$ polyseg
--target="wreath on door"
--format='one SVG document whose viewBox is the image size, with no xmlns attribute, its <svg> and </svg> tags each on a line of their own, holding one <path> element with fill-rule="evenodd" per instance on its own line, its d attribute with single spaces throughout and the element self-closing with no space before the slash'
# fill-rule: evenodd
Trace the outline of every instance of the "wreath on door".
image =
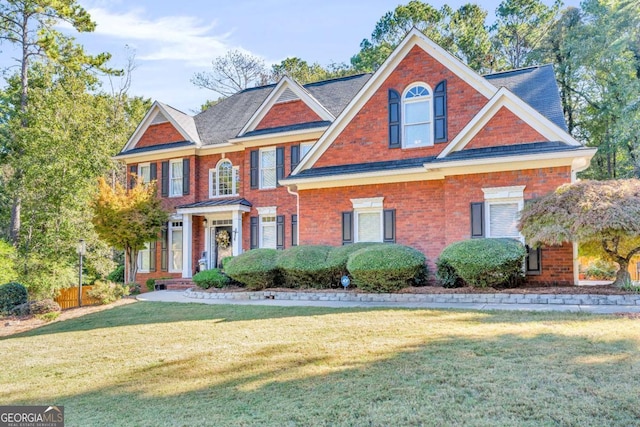
<svg viewBox="0 0 640 427">
<path fill-rule="evenodd" d="M 219 247 L 223 249 L 228 248 L 230 244 L 230 237 L 229 233 L 225 230 L 222 230 L 216 233 L 216 242 L 218 246 Z"/>
</svg>

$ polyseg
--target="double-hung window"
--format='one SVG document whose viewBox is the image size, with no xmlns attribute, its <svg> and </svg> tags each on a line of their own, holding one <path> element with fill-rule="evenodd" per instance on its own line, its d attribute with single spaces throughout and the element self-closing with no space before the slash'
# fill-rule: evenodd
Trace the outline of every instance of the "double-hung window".
<svg viewBox="0 0 640 427">
<path fill-rule="evenodd" d="M 141 184 L 149 184 L 151 175 L 150 170 L 150 166 L 149 162 L 144 164 L 139 164 L 138 167 L 138 177 L 140 181 Z"/>
<path fill-rule="evenodd" d="M 523 196 L 524 186 L 514 186 L 510 187 L 505 187 L 483 188 L 485 199 L 486 216 L 485 221 L 486 237 L 493 238 L 511 238 L 523 241 L 524 240 L 518 229 L 518 224 L 520 212 L 524 205 L 524 200 Z"/>
<path fill-rule="evenodd" d="M 419 83 L 409 87 L 405 92 L 403 98 L 403 148 L 433 146 L 432 106 L 432 94 L 430 89 L 425 83 Z"/>
<path fill-rule="evenodd" d="M 277 245 L 276 236 L 276 215 L 260 215 L 260 248 L 269 248 L 276 249 Z"/>
<path fill-rule="evenodd" d="M 137 264 L 138 262 L 138 271 L 144 273 L 150 271 L 151 263 L 151 256 L 150 243 L 146 242 L 144 248 L 139 250 Z"/>
<path fill-rule="evenodd" d="M 209 173 L 210 181 L 210 197 L 218 197 L 234 195 L 238 195 L 237 181 L 238 183 L 238 168 L 233 166 L 230 160 L 224 159 L 220 161 L 215 169 L 210 169 Z"/>
<path fill-rule="evenodd" d="M 277 183 L 276 166 L 276 148 L 271 148 L 269 149 L 260 149 L 260 188 L 275 188 Z"/>
<path fill-rule="evenodd" d="M 170 187 L 169 196 L 172 197 L 183 196 L 183 159 L 178 159 L 176 160 L 171 160 L 169 166 L 169 189 Z"/>
<path fill-rule="evenodd" d="M 354 211 L 354 230 L 355 242 L 383 242 L 383 197 L 376 198 L 360 199 L 352 199 Z"/>
</svg>

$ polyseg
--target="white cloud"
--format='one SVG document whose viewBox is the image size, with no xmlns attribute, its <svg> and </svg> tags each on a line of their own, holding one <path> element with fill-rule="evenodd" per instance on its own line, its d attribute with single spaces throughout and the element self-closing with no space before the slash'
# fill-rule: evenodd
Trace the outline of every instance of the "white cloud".
<svg viewBox="0 0 640 427">
<path fill-rule="evenodd" d="M 196 17 L 186 16 L 167 16 L 152 20 L 145 18 L 143 9 L 134 9 L 124 13 L 115 13 L 103 8 L 96 7 L 88 10 L 93 20 L 98 24 L 94 34 L 121 39 L 135 48 L 137 52 L 136 59 L 144 61 L 165 60 L 178 60 L 194 66 L 205 66 L 210 64 L 212 59 L 225 54 L 228 50 L 233 49 L 228 40 L 231 33 L 213 34 L 216 22 L 204 23 Z"/>
</svg>

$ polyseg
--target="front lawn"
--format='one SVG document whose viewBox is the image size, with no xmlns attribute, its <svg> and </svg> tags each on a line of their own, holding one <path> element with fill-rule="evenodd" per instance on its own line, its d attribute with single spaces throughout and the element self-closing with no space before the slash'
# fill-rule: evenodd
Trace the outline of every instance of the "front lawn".
<svg viewBox="0 0 640 427">
<path fill-rule="evenodd" d="M 636 426 L 640 415 L 640 320 L 567 313 L 477 312 L 395 309 L 344 309 L 151 303 L 138 302 L 0 339 L 0 404 L 64 405 L 67 426 L 417 426 L 421 425 L 528 426 L 553 425 L 599 426 Z"/>
</svg>

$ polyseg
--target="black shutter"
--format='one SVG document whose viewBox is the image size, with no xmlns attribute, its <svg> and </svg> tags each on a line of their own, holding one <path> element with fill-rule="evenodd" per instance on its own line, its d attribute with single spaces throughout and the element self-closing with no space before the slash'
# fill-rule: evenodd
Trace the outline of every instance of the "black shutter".
<svg viewBox="0 0 640 427">
<path fill-rule="evenodd" d="M 162 172 L 161 181 L 161 195 L 165 197 L 167 197 L 169 193 L 169 161 L 163 161 L 161 164 L 161 174 Z"/>
<path fill-rule="evenodd" d="M 393 89 L 389 89 L 388 94 L 389 131 L 389 148 L 401 148 L 401 101 L 399 93 Z"/>
<path fill-rule="evenodd" d="M 536 248 L 532 248 L 527 245 L 526 247 L 527 251 L 526 264 L 526 275 L 537 275 L 541 274 L 542 267 L 541 264 L 541 247 Z"/>
<path fill-rule="evenodd" d="M 259 217 L 255 216 L 251 216 L 253 217 L 250 217 L 250 249 L 253 249 L 258 248 L 259 244 L 258 235 L 258 223 Z"/>
<path fill-rule="evenodd" d="M 484 227 L 484 202 L 478 202 L 476 203 L 471 203 L 471 238 L 481 238 L 485 236 Z"/>
<path fill-rule="evenodd" d="M 440 143 L 447 142 L 447 110 L 446 87 L 446 80 L 444 80 L 437 85 L 436 86 L 434 92 L 434 143 Z"/>
<path fill-rule="evenodd" d="M 149 263 L 149 271 L 151 272 L 155 272 L 156 270 L 156 241 L 151 241 L 150 243 L 149 256 L 150 256 Z"/>
<path fill-rule="evenodd" d="M 157 165 L 155 162 L 150 164 L 150 181 L 154 181 L 157 180 Z"/>
<path fill-rule="evenodd" d="M 255 189 L 259 188 L 259 150 L 252 150 L 250 153 L 250 185 L 251 189 Z"/>
<path fill-rule="evenodd" d="M 296 144 L 291 146 L 290 150 L 291 158 L 291 170 L 292 172 L 299 163 L 300 159 L 300 144 Z"/>
<path fill-rule="evenodd" d="M 276 185 L 279 186 L 279 181 L 283 179 L 284 179 L 284 151 L 285 151 L 284 147 L 277 147 L 276 150 Z"/>
<path fill-rule="evenodd" d="M 293 214 L 291 217 L 291 245 L 293 246 L 297 246 L 298 244 L 298 218 L 297 214 Z"/>
<path fill-rule="evenodd" d="M 280 215 L 276 217 L 276 248 L 282 251 L 285 247 L 285 215 Z"/>
<path fill-rule="evenodd" d="M 342 245 L 353 243 L 354 239 L 353 234 L 354 234 L 353 211 L 347 212 L 342 212 Z"/>
<path fill-rule="evenodd" d="M 395 209 L 383 210 L 383 241 L 386 243 L 395 243 L 396 239 L 395 232 L 395 213 L 396 213 Z"/>
<path fill-rule="evenodd" d="M 183 159 L 183 195 L 188 195 L 190 191 L 190 161 L 187 157 L 187 159 Z"/>
<path fill-rule="evenodd" d="M 168 230 L 166 225 L 161 231 L 161 271 L 168 271 Z"/>
<path fill-rule="evenodd" d="M 129 183 L 129 189 L 133 189 L 135 185 L 136 180 L 135 177 L 137 173 L 137 166 L 135 165 L 131 165 L 129 171 L 130 176 Z"/>
</svg>

